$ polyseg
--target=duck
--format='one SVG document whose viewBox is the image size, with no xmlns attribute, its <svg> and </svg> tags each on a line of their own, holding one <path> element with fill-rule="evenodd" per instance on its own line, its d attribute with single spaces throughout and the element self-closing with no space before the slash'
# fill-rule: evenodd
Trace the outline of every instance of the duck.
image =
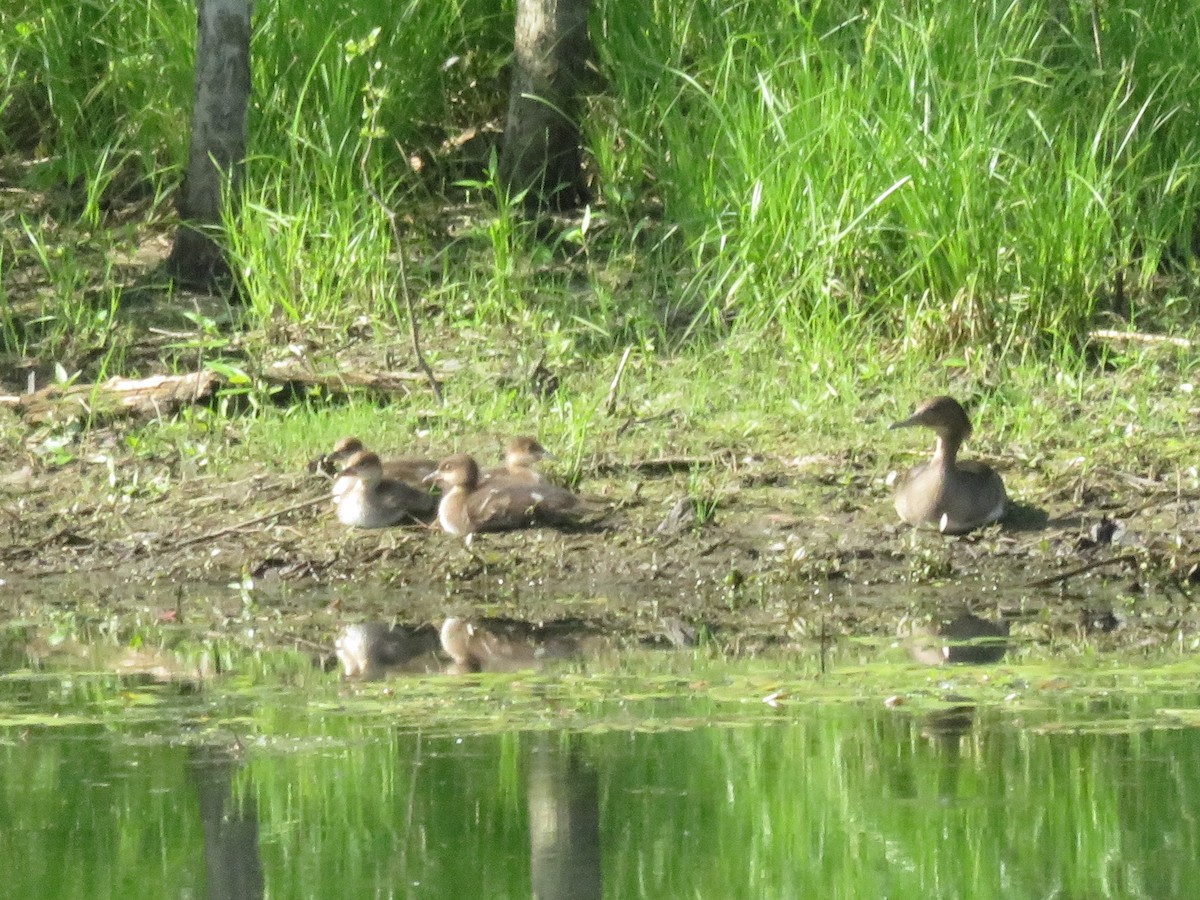
<svg viewBox="0 0 1200 900">
<path fill-rule="evenodd" d="M 478 464 L 474 458 L 466 454 L 457 454 L 442 460 L 436 471 L 427 477 L 427 481 L 437 481 L 444 489 L 438 505 L 438 521 L 443 530 L 451 534 L 467 538 L 478 532 L 513 530 L 540 524 L 559 525 L 577 524 L 588 509 L 583 500 L 569 490 L 546 483 L 526 484 L 500 479 L 495 482 L 483 482 Z"/>
<path fill-rule="evenodd" d="M 422 480 L 437 468 L 437 460 L 416 456 L 405 456 L 381 460 L 383 478 L 404 483 L 411 487 L 427 492 L 428 485 Z M 331 452 L 322 457 L 313 468 L 320 468 L 328 472 L 338 473 L 355 454 L 368 450 L 359 438 L 352 436 L 345 436 L 336 441 Z M 348 487 L 348 483 L 341 483 L 340 477 L 335 479 L 333 491 L 335 497 Z"/>
<path fill-rule="evenodd" d="M 972 431 L 971 423 L 962 405 L 950 396 L 938 396 L 923 402 L 911 416 L 892 425 L 891 429 L 921 426 L 933 430 L 936 436 L 932 459 L 907 473 L 895 491 L 895 508 L 901 519 L 911 525 L 936 524 L 942 534 L 960 535 L 1000 520 L 1007 512 L 1008 498 L 1001 476 L 993 469 L 980 461 L 959 462 L 957 456 L 960 448 Z"/>
<path fill-rule="evenodd" d="M 553 459 L 554 455 L 535 438 L 527 434 L 513 439 L 506 445 L 503 465 L 488 470 L 481 479 L 481 483 L 487 484 L 512 483 L 530 485 L 547 484 L 546 477 L 532 467 L 543 459 Z"/>
<path fill-rule="evenodd" d="M 339 521 L 346 525 L 361 528 L 381 528 L 397 524 L 418 522 L 434 513 L 438 499 L 426 491 L 413 487 L 403 481 L 386 477 L 379 456 L 371 451 L 358 451 L 350 457 L 333 486 L 333 497 Z"/>
</svg>

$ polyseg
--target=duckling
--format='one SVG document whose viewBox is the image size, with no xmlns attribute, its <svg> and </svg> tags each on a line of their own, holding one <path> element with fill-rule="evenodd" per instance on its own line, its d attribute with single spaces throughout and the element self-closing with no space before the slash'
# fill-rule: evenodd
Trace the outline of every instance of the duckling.
<svg viewBox="0 0 1200 900">
<path fill-rule="evenodd" d="M 458 454 L 442 461 L 436 472 L 426 478 L 430 481 L 438 481 L 444 489 L 438 508 L 438 522 L 445 531 L 458 536 L 468 537 L 478 532 L 511 530 L 540 524 L 559 525 L 577 524 L 587 511 L 587 505 L 571 491 L 549 484 L 532 485 L 500 480 L 495 483 L 482 483 L 478 465 L 470 455 Z"/>
<path fill-rule="evenodd" d="M 437 504 L 437 499 L 427 492 L 414 488 L 402 481 L 384 477 L 382 463 L 377 455 L 368 451 L 359 451 L 351 456 L 334 486 L 333 497 L 339 521 L 347 525 L 362 528 L 378 528 L 403 523 L 412 523 L 432 514 Z"/>
<path fill-rule="evenodd" d="M 506 446 L 503 465 L 488 470 L 481 479 L 481 484 L 495 485 L 503 482 L 530 485 L 537 485 L 547 483 L 545 477 L 532 467 L 543 459 L 553 459 L 554 455 L 548 450 L 534 437 L 526 435 L 514 438 Z"/>
<path fill-rule="evenodd" d="M 1007 510 L 1007 496 L 1002 479 L 992 468 L 978 461 L 957 462 L 958 451 L 972 430 L 968 416 L 959 402 L 947 395 L 925 400 L 909 418 L 891 425 L 891 429 L 918 426 L 930 428 L 936 436 L 933 454 L 929 461 L 910 470 L 896 490 L 895 507 L 901 519 L 913 526 L 935 522 L 941 532 L 947 534 L 963 534 L 1001 519 Z"/>
<path fill-rule="evenodd" d="M 402 482 L 418 490 L 428 491 L 423 479 L 437 468 L 437 460 L 413 456 L 405 456 L 381 460 L 382 474 L 385 479 Z M 361 440 L 352 436 L 339 438 L 331 451 L 310 467 L 336 473 L 343 468 L 351 457 L 367 449 Z M 333 493 L 336 497 L 349 486 L 348 482 L 342 482 L 340 478 L 335 479 Z"/>
</svg>

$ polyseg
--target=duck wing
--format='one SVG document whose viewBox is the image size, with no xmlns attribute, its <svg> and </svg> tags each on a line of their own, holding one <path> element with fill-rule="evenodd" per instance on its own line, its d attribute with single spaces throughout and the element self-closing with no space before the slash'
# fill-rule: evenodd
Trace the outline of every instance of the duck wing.
<svg viewBox="0 0 1200 900">
<path fill-rule="evenodd" d="M 426 492 L 412 487 L 402 481 L 384 480 L 379 482 L 375 489 L 374 498 L 380 508 L 386 511 L 386 516 L 393 524 L 406 520 L 418 520 L 432 513 L 437 507 L 437 498 Z"/>
<path fill-rule="evenodd" d="M 432 472 L 436 471 L 438 464 L 436 460 L 412 456 L 406 456 L 397 458 L 387 459 L 382 462 L 383 476 L 390 480 L 402 482 L 423 492 L 427 493 L 427 484 L 425 480 Z"/>
<path fill-rule="evenodd" d="M 541 492 L 533 485 L 508 484 L 484 485 L 470 495 L 467 500 L 467 512 L 475 531 L 497 531 L 525 527 L 533 524 L 536 520 L 536 510 L 541 500 Z"/>
</svg>

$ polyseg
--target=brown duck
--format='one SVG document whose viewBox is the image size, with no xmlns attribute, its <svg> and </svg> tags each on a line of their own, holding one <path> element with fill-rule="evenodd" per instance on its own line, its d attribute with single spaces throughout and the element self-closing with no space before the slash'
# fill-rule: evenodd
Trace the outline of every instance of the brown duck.
<svg viewBox="0 0 1200 900">
<path fill-rule="evenodd" d="M 483 483 L 475 460 L 465 453 L 445 458 L 427 480 L 440 482 L 444 490 L 438 506 L 438 520 L 442 528 L 451 534 L 466 537 L 478 532 L 510 530 L 538 525 L 561 525 L 576 524 L 588 511 L 587 504 L 569 490 L 545 483 L 526 484 L 505 480 Z"/>
<path fill-rule="evenodd" d="M 555 457 L 535 438 L 529 435 L 516 437 L 506 445 L 503 464 L 486 472 L 481 480 L 482 484 L 512 483 L 530 485 L 537 485 L 547 483 L 545 477 L 533 467 L 543 459 Z"/>
<path fill-rule="evenodd" d="M 911 470 L 896 490 L 895 507 L 902 520 L 914 526 L 932 522 L 945 534 L 962 534 L 1002 519 L 1007 509 L 1007 496 L 1002 479 L 992 468 L 978 461 L 959 463 L 956 456 L 962 444 L 971 433 L 971 424 L 963 407 L 952 397 L 942 396 L 925 401 L 909 418 L 891 425 L 891 429 L 920 426 L 933 430 L 936 436 L 933 454 L 929 461 Z"/>
<path fill-rule="evenodd" d="M 381 459 L 382 474 L 387 480 L 400 481 L 418 489 L 425 490 L 424 479 L 437 468 L 437 460 L 415 456 Z M 333 450 L 323 458 L 327 467 L 332 467 L 332 471 L 340 471 L 354 455 L 367 449 L 361 440 L 350 435 L 339 439 L 334 445 Z"/>
</svg>

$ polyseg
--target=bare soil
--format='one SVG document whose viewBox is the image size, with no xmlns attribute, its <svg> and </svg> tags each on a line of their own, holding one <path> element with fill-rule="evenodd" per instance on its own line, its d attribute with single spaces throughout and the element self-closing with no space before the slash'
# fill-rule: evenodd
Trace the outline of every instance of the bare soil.
<svg viewBox="0 0 1200 900">
<path fill-rule="evenodd" d="M 8 459 L 0 477 L 0 579 L 11 618 L 35 622 L 65 615 L 123 630 L 185 626 L 204 634 L 244 634 L 261 643 L 329 650 L 340 627 L 357 622 L 431 623 L 450 615 L 497 616 L 537 623 L 570 619 L 631 641 L 668 643 L 697 628 L 732 653 L 754 653 L 769 647 L 808 647 L 855 639 L 885 642 L 968 609 L 988 619 L 1008 619 L 1018 640 L 1037 647 L 1079 646 L 1117 650 L 1192 645 L 1200 631 L 1200 616 L 1193 601 L 1200 570 L 1200 502 L 1162 483 L 1115 472 L 1041 487 L 1035 503 L 1022 502 L 1003 524 L 960 539 L 912 529 L 896 521 L 882 470 L 870 459 L 717 456 L 689 461 L 594 461 L 580 488 L 613 504 L 607 518 L 594 528 L 568 532 L 543 529 L 478 536 L 471 548 L 431 526 L 348 531 L 333 517 L 324 476 L 247 467 L 217 476 L 189 472 L 185 462 L 135 458 L 119 449 L 115 436 L 96 431 L 86 439 L 97 451 L 56 469 Z M 689 470 L 719 468 L 725 486 L 708 521 L 659 526 L 687 491 Z"/>
</svg>

